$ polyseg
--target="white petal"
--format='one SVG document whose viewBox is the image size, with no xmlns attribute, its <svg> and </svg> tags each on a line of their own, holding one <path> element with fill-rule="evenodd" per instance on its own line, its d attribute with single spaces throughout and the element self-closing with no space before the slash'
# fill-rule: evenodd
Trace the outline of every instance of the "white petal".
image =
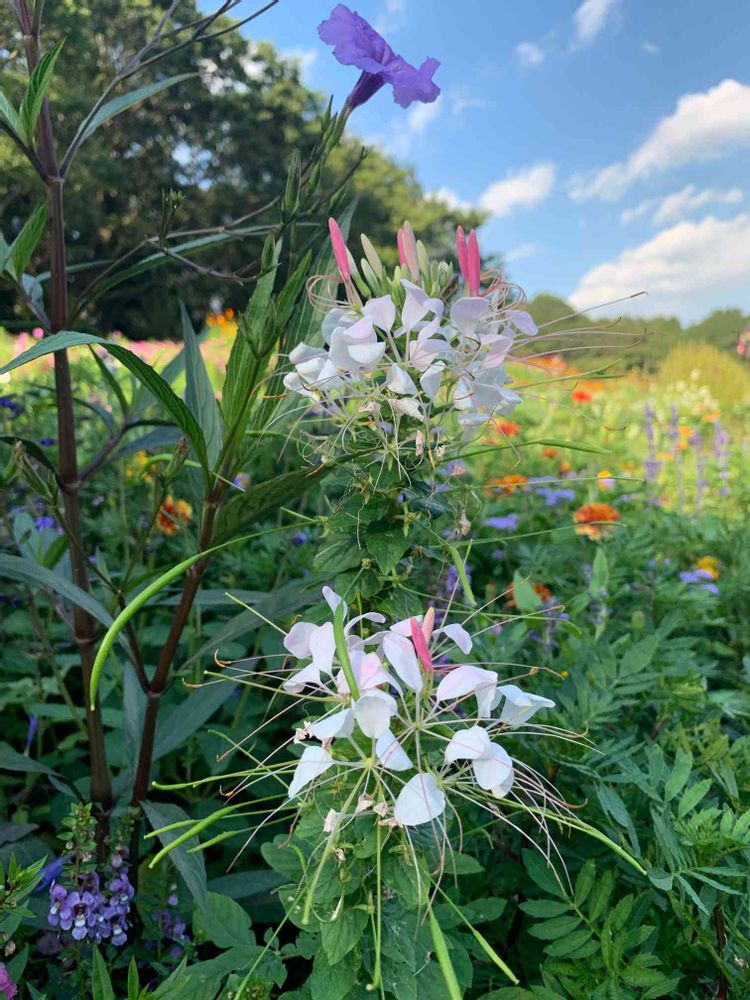
<svg viewBox="0 0 750 1000">
<path fill-rule="evenodd" d="M 431 364 L 424 372 L 420 379 L 420 384 L 427 397 L 433 402 L 438 393 L 441 385 L 444 366 L 440 364 Z"/>
<path fill-rule="evenodd" d="M 486 300 L 480 297 L 465 296 L 458 299 L 451 308 L 450 317 L 452 323 L 460 332 L 464 338 L 474 336 L 480 318 L 488 313 L 488 304 Z"/>
<path fill-rule="evenodd" d="M 389 369 L 386 378 L 386 386 L 393 392 L 401 394 L 414 395 L 418 393 L 417 387 L 410 375 L 396 364 L 392 364 Z"/>
<path fill-rule="evenodd" d="M 375 652 L 366 654 L 352 655 L 352 668 L 358 688 L 363 692 L 367 690 L 375 689 L 380 685 L 391 682 L 391 678 L 383 666 L 381 660 Z"/>
<path fill-rule="evenodd" d="M 301 789 L 318 778 L 335 763 L 329 752 L 322 747 L 310 746 L 304 751 L 294 772 L 288 791 L 288 798 L 293 799 Z"/>
<path fill-rule="evenodd" d="M 342 599 L 333 589 L 325 585 L 322 589 L 323 596 L 331 611 L 335 612 Z M 345 605 L 345 615 L 347 610 Z"/>
<path fill-rule="evenodd" d="M 317 630 L 318 626 L 310 622 L 299 621 L 293 625 L 284 638 L 283 643 L 284 647 L 294 656 L 298 658 L 306 658 L 311 655 L 309 642 L 311 637 Z"/>
<path fill-rule="evenodd" d="M 339 736 L 350 736 L 354 728 L 354 716 L 351 709 L 346 708 L 312 724 L 310 730 L 313 736 L 321 741 L 335 738 Z"/>
<path fill-rule="evenodd" d="M 521 310 L 508 310 L 504 315 L 518 330 L 527 335 L 535 335 L 538 331 L 537 326 L 529 313 Z"/>
<path fill-rule="evenodd" d="M 394 633 L 387 633 L 383 640 L 383 652 L 390 663 L 407 686 L 417 692 L 422 689 L 423 681 L 421 670 L 414 648 L 410 640 Z"/>
<path fill-rule="evenodd" d="M 501 712 L 500 720 L 510 726 L 518 726 L 528 721 L 540 708 L 551 708 L 555 706 L 554 701 L 546 698 L 525 692 L 515 685 L 503 685 L 498 688 L 498 693 L 505 697 L 506 701 Z"/>
<path fill-rule="evenodd" d="M 318 627 L 310 639 L 310 652 L 312 656 L 313 664 L 319 671 L 330 674 L 335 650 L 335 640 L 332 622 L 328 622 Z"/>
<path fill-rule="evenodd" d="M 376 364 L 382 357 L 386 349 L 386 344 L 377 342 L 373 343 L 353 344 L 349 346 L 349 356 L 360 365 L 370 366 Z"/>
<path fill-rule="evenodd" d="M 414 399 L 408 397 L 399 399 L 392 400 L 391 405 L 394 410 L 403 414 L 417 419 L 421 419 L 422 415 L 419 403 Z"/>
<path fill-rule="evenodd" d="M 507 781 L 508 773 L 512 774 L 513 766 L 511 758 L 503 748 L 496 744 L 491 744 L 489 753 L 473 761 L 474 772 L 477 782 L 482 789 L 488 790 L 502 785 Z"/>
<path fill-rule="evenodd" d="M 306 685 L 321 686 L 320 670 L 313 664 L 309 664 L 299 671 L 290 678 L 285 681 L 282 686 L 285 690 L 294 693 L 301 692 Z"/>
<path fill-rule="evenodd" d="M 438 685 L 435 695 L 437 701 L 457 700 L 473 692 L 477 700 L 478 716 L 483 717 L 489 717 L 492 701 L 495 694 L 497 682 L 497 675 L 493 672 L 471 665 L 462 665 L 449 672 Z"/>
<path fill-rule="evenodd" d="M 493 795 L 499 798 L 505 797 L 511 789 L 514 783 L 514 770 L 512 766 L 511 767 L 503 781 L 491 789 Z"/>
<path fill-rule="evenodd" d="M 363 311 L 373 322 L 375 326 L 389 333 L 395 320 L 396 308 L 390 295 L 380 297 L 371 299 L 365 305 Z"/>
<path fill-rule="evenodd" d="M 413 765 L 410 759 L 392 732 L 388 729 L 377 740 L 375 748 L 376 755 L 385 768 L 392 771 L 401 771 L 411 769 Z"/>
<path fill-rule="evenodd" d="M 445 808 L 445 797 L 434 776 L 430 773 L 418 773 L 404 785 L 395 803 L 394 815 L 398 822 L 405 826 L 414 826 L 429 822 L 442 814 Z"/>
<path fill-rule="evenodd" d="M 286 389 L 315 400 L 315 394 L 308 389 L 303 382 L 298 373 L 294 372 L 290 372 L 284 376 L 283 383 Z"/>
<path fill-rule="evenodd" d="M 443 626 L 435 632 L 435 635 L 444 634 L 448 636 L 463 653 L 468 654 L 472 648 L 472 640 L 470 635 L 464 627 L 458 623 L 454 623 Z"/>
<path fill-rule="evenodd" d="M 445 754 L 445 760 L 449 763 L 458 760 L 474 760 L 481 757 L 487 752 L 490 745 L 489 736 L 481 726 L 474 726 L 469 728 L 456 731 L 446 749 Z"/>
<path fill-rule="evenodd" d="M 303 362 L 307 361 L 314 358 L 325 357 L 327 353 L 320 348 L 315 348 L 301 341 L 289 354 L 289 361 L 296 366 Z"/>
<path fill-rule="evenodd" d="M 371 738 L 378 738 L 389 729 L 391 719 L 397 708 L 395 700 L 385 692 L 374 690 L 365 695 L 353 704 L 353 708 L 358 726 L 364 735 Z"/>
<path fill-rule="evenodd" d="M 406 290 L 406 296 L 405 303 L 402 309 L 402 324 L 407 331 L 412 329 L 425 315 L 428 310 L 428 304 L 429 298 L 426 292 L 418 286 L 406 280 L 402 280 L 402 284 Z"/>
</svg>

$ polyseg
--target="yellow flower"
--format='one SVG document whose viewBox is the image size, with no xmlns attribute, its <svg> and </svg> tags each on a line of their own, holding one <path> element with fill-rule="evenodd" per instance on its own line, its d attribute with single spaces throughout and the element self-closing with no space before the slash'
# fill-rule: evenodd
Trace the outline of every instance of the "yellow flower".
<svg viewBox="0 0 750 1000">
<path fill-rule="evenodd" d="M 720 574 L 718 567 L 720 563 L 716 557 L 708 555 L 709 556 L 704 556 L 697 560 L 694 565 L 695 569 L 702 570 L 707 573 L 715 580 L 719 578 Z"/>
<path fill-rule="evenodd" d="M 182 525 L 186 525 L 192 515 L 192 508 L 190 504 L 180 499 L 176 500 L 169 494 L 165 499 L 157 515 L 156 524 L 161 532 L 170 536 L 176 534 Z"/>
</svg>

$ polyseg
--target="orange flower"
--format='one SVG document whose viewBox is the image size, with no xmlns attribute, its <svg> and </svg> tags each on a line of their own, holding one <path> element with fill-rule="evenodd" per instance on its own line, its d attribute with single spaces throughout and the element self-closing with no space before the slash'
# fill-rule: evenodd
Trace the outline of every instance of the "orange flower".
<svg viewBox="0 0 750 1000">
<path fill-rule="evenodd" d="M 495 421 L 494 427 L 499 433 L 507 437 L 510 437 L 518 434 L 521 430 L 520 424 L 510 421 Z"/>
<path fill-rule="evenodd" d="M 558 470 L 559 475 L 564 475 L 571 471 L 572 466 L 570 462 L 564 461 L 560 463 Z"/>
<path fill-rule="evenodd" d="M 528 481 L 526 476 L 519 474 L 510 474 L 500 478 L 491 480 L 487 492 L 494 493 L 500 492 L 505 495 L 511 495 L 514 490 Z"/>
<path fill-rule="evenodd" d="M 192 506 L 184 500 L 175 500 L 170 494 L 165 499 L 157 515 L 156 522 L 157 526 L 161 532 L 169 536 L 175 535 L 182 525 L 186 525 L 192 515 Z"/>
<path fill-rule="evenodd" d="M 552 459 L 558 456 L 558 449 L 551 447 L 546 447 L 542 450 L 541 454 L 543 458 Z"/>
<path fill-rule="evenodd" d="M 582 389 L 576 389 L 571 392 L 572 401 L 576 403 L 588 403 L 592 401 L 593 397 L 590 393 Z"/>
<path fill-rule="evenodd" d="M 592 502 L 581 507 L 574 513 L 573 518 L 576 525 L 575 532 L 595 540 L 605 537 L 611 533 L 611 522 L 619 522 L 620 514 L 616 509 L 607 503 Z M 596 522 L 610 522 L 604 524 Z"/>
<path fill-rule="evenodd" d="M 547 602 L 553 598 L 553 593 L 549 587 L 539 582 L 531 584 L 533 590 L 540 598 L 543 602 Z M 506 600 L 509 606 L 515 607 L 516 603 L 514 595 L 514 587 L 512 583 L 506 588 Z"/>
</svg>

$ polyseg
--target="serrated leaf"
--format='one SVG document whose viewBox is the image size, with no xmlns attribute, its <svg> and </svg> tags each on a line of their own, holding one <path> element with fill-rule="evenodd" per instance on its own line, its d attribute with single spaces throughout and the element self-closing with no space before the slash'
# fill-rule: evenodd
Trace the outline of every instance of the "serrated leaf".
<svg viewBox="0 0 750 1000">
<path fill-rule="evenodd" d="M 51 82 L 55 64 L 65 41 L 61 39 L 57 44 L 40 58 L 29 80 L 19 111 L 19 117 L 25 140 L 28 146 L 33 146 L 36 124 Z"/>
<path fill-rule="evenodd" d="M 47 207 L 46 202 L 42 202 L 36 207 L 11 245 L 8 250 L 6 261 L 6 269 L 16 281 L 20 281 L 23 273 L 30 261 L 46 227 L 47 219 Z"/>
<path fill-rule="evenodd" d="M 201 352 L 198 339 L 184 305 L 180 303 L 183 338 L 185 346 L 186 390 L 186 403 L 202 430 L 205 440 L 209 466 L 213 468 L 220 452 L 223 436 L 223 424 L 214 392 Z"/>
</svg>

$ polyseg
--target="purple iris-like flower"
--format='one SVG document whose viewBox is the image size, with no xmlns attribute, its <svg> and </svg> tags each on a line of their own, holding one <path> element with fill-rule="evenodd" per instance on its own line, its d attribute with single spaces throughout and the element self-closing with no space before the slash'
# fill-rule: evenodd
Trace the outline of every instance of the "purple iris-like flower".
<svg viewBox="0 0 750 1000">
<path fill-rule="evenodd" d="M 684 583 L 698 585 L 699 589 L 702 589 L 716 596 L 719 592 L 718 586 L 713 582 L 713 578 L 708 571 L 700 569 L 695 569 L 679 572 L 679 578 Z"/>
<path fill-rule="evenodd" d="M 487 518 L 484 522 L 485 526 L 493 528 L 502 531 L 511 531 L 517 528 L 518 514 L 512 513 L 506 515 Z"/>
<path fill-rule="evenodd" d="M 436 100 L 441 91 L 431 80 L 440 63 L 434 58 L 427 58 L 418 69 L 396 54 L 382 37 L 365 19 L 342 4 L 337 4 L 328 18 L 319 25 L 318 33 L 322 41 L 332 46 L 335 58 L 344 65 L 351 65 L 363 70 L 345 105 L 351 110 L 365 103 L 385 84 L 392 84 L 395 102 L 405 108 L 415 101 L 430 103 Z"/>
<path fill-rule="evenodd" d="M 11 978 L 4 963 L 0 962 L 0 995 L 7 1000 L 12 1000 L 17 996 L 18 988 Z"/>
</svg>

